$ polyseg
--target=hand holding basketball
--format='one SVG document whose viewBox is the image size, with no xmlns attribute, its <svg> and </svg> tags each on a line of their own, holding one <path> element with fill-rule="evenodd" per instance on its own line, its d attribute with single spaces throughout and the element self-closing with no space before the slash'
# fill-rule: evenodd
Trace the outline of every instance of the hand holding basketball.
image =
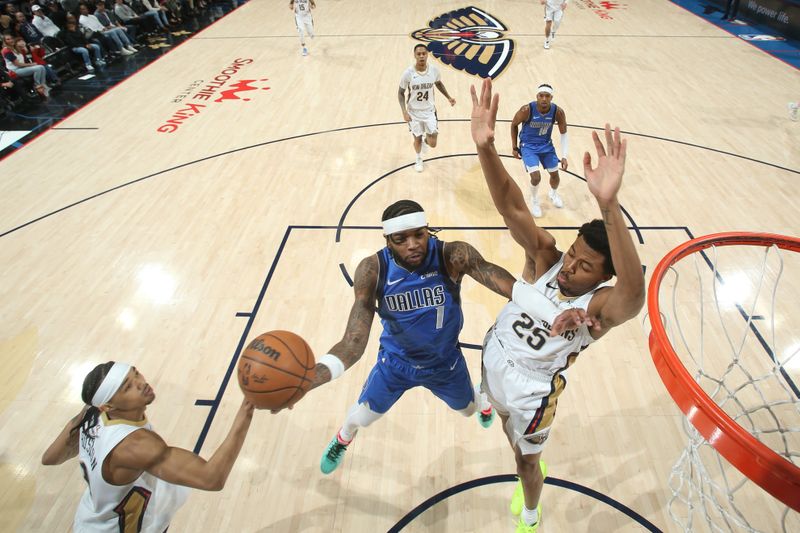
<svg viewBox="0 0 800 533">
<path fill-rule="evenodd" d="M 251 341 L 241 355 L 238 366 L 238 381 L 247 401 L 251 403 L 257 408 L 276 411 L 294 405 L 310 389 L 315 376 L 315 359 L 309 346 L 302 338 L 292 332 L 276 330 L 262 334 Z"/>
</svg>

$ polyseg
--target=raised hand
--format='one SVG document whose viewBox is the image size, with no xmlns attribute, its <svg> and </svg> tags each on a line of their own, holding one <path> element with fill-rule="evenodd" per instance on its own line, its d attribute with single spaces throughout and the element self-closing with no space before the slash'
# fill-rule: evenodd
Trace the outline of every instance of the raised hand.
<svg viewBox="0 0 800 533">
<path fill-rule="evenodd" d="M 487 78 L 483 82 L 479 99 L 473 85 L 470 90 L 472 99 L 473 107 L 471 115 L 471 131 L 473 140 L 479 148 L 486 147 L 494 143 L 495 127 L 499 101 L 499 95 L 492 96 L 492 86 L 491 79 Z"/>
<path fill-rule="evenodd" d="M 584 172 L 590 192 L 594 195 L 601 206 L 609 202 L 616 201 L 616 195 L 620 188 L 624 171 L 626 155 L 626 140 L 621 139 L 620 131 L 618 127 L 614 130 L 613 135 L 609 124 L 605 124 L 605 137 L 608 153 L 597 133 L 593 130 L 592 135 L 598 158 L 596 169 L 591 167 L 591 155 L 587 151 L 583 157 Z"/>
<path fill-rule="evenodd" d="M 597 319 L 588 315 L 585 310 L 578 308 L 574 308 L 565 311 L 558 315 L 553 322 L 550 332 L 551 337 L 560 335 L 562 333 L 574 329 L 584 324 L 590 329 L 599 330 L 600 324 Z"/>
</svg>

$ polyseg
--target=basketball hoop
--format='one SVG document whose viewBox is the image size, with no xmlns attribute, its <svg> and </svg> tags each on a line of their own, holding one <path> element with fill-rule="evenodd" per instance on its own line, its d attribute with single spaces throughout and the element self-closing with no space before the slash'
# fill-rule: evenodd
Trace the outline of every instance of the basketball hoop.
<svg viewBox="0 0 800 533">
<path fill-rule="evenodd" d="M 690 240 L 668 253 L 653 271 L 648 292 L 648 311 L 651 327 L 649 345 L 658 373 L 676 404 L 685 415 L 684 428 L 690 441 L 669 477 L 673 493 L 669 515 L 687 531 L 695 531 L 704 524 L 711 532 L 738 529 L 776 531 L 776 522 L 769 523 L 770 517 L 780 520 L 783 531 L 800 531 L 800 395 L 796 381 L 800 367 L 800 344 L 795 345 L 798 329 L 784 320 L 797 319 L 798 301 L 789 292 L 789 303 L 782 306 L 777 302 L 787 258 L 800 263 L 800 257 L 784 251 L 800 252 L 800 238 L 758 233 L 721 233 Z M 744 276 L 743 285 L 734 287 L 732 280 Z M 776 321 L 788 334 L 776 335 Z M 716 313 L 705 314 L 706 305 L 712 306 Z M 793 282 L 800 278 L 799 271 L 792 271 Z M 759 486 L 775 499 L 769 498 L 752 484 Z M 777 346 L 788 337 L 789 346 Z M 670 299 L 658 298 L 671 292 Z M 681 261 L 691 255 L 695 261 Z M 695 320 L 699 307 L 700 323 Z M 733 267 L 725 269 L 727 260 Z"/>
</svg>

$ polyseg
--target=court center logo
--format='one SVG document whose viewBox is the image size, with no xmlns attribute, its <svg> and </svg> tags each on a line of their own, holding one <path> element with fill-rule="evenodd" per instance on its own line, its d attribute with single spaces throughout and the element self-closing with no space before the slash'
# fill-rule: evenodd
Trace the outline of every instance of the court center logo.
<svg viewBox="0 0 800 533">
<path fill-rule="evenodd" d="M 497 78 L 510 63 L 514 50 L 514 41 L 503 34 L 509 29 L 495 17 L 476 7 L 468 7 L 449 12 L 430 21 L 428 27 L 411 33 L 412 38 L 425 43 L 427 48 L 437 59 L 454 68 L 482 78 Z"/>
<path fill-rule="evenodd" d="M 195 80 L 182 92 L 174 97 L 172 101 L 182 106 L 176 111 L 155 130 L 160 133 L 173 133 L 189 120 L 202 113 L 206 113 L 213 105 L 231 101 L 249 102 L 256 93 L 252 91 L 266 91 L 270 89 L 267 78 L 234 79 L 240 77 L 242 68 L 253 63 L 254 59 L 246 58 L 237 58 L 210 80 Z"/>
</svg>

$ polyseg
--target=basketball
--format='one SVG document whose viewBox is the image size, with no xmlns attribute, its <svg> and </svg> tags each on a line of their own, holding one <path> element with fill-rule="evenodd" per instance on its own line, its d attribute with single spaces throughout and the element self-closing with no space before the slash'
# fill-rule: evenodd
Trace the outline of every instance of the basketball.
<svg viewBox="0 0 800 533">
<path fill-rule="evenodd" d="M 290 406 L 300 400 L 309 389 L 315 376 L 315 360 L 311 349 L 304 339 L 292 332 L 277 330 L 265 333 L 252 340 L 241 355 L 238 366 L 238 381 L 246 399 L 258 408 L 267 409 L 279 409 Z"/>
</svg>

